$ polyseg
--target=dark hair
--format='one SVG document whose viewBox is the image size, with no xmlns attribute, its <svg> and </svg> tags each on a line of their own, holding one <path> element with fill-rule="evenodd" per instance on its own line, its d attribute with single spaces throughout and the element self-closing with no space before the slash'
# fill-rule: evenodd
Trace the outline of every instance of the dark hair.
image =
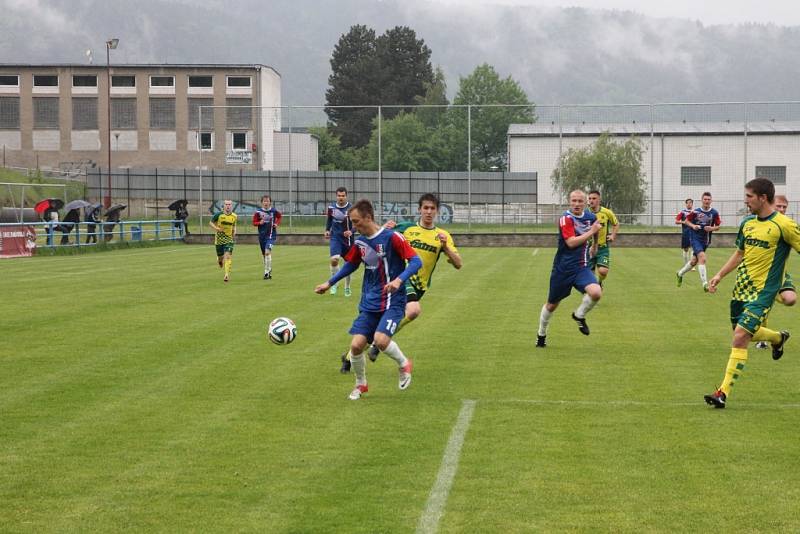
<svg viewBox="0 0 800 534">
<path fill-rule="evenodd" d="M 345 187 L 341 186 L 336 189 L 336 193 L 343 192 L 346 194 L 347 194 L 347 189 Z"/>
<path fill-rule="evenodd" d="M 435 194 L 431 193 L 424 193 L 419 199 L 418 203 L 418 207 L 421 209 L 423 202 L 432 202 L 435 206 L 438 211 L 440 204 L 440 200 Z"/>
<path fill-rule="evenodd" d="M 371 202 L 366 199 L 361 199 L 354 203 L 348 212 L 357 211 L 363 216 L 367 216 L 374 221 L 374 209 Z"/>
<path fill-rule="evenodd" d="M 704 193 L 700 196 L 703 197 L 707 196 L 712 197 L 711 193 L 707 191 L 706 192 L 702 192 Z"/>
<path fill-rule="evenodd" d="M 272 201 L 271 196 L 268 194 L 262 195 L 261 200 L 263 203 L 264 199 L 270 199 L 268 200 Z"/>
<path fill-rule="evenodd" d="M 686 200 L 685 198 L 685 203 L 688 202 L 692 202 L 693 204 L 693 199 L 691 198 L 687 198 Z"/>
<path fill-rule="evenodd" d="M 596 194 L 597 196 L 601 196 L 600 192 L 597 190 L 593 190 L 589 191 L 588 195 Z"/>
<path fill-rule="evenodd" d="M 758 196 L 766 195 L 767 200 L 770 204 L 774 202 L 775 190 L 773 182 L 766 178 L 760 177 L 749 181 L 745 184 L 745 188 L 750 190 Z"/>
</svg>

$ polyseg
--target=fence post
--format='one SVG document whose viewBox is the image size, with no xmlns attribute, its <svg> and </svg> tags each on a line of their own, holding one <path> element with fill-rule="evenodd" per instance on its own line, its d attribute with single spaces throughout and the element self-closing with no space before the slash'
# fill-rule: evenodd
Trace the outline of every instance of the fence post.
<svg viewBox="0 0 800 534">
<path fill-rule="evenodd" d="M 186 169 L 184 166 L 183 173 L 183 199 L 188 200 L 187 197 L 187 182 L 186 173 Z"/>
<path fill-rule="evenodd" d="M 471 231 L 471 222 L 472 218 L 471 203 L 471 109 L 471 105 L 467 105 L 468 121 L 468 167 L 467 171 L 468 175 L 468 191 L 467 195 L 468 199 L 468 231 Z"/>
<path fill-rule="evenodd" d="M 378 214 L 378 220 L 382 219 L 383 204 L 382 185 L 382 161 L 381 163 L 382 155 L 382 107 L 378 105 L 378 122 L 377 126 L 378 140 L 378 182 L 378 201 L 379 205 Z"/>
<path fill-rule="evenodd" d="M 216 192 L 215 187 L 215 173 L 213 167 L 211 170 L 211 185 L 212 199 L 211 197 L 212 205 L 215 201 Z"/>
<path fill-rule="evenodd" d="M 501 224 L 505 224 L 505 186 L 506 172 L 502 170 L 501 189 Z"/>
<path fill-rule="evenodd" d="M 156 167 L 155 172 L 155 207 L 156 219 L 160 218 L 159 217 L 159 203 L 158 198 L 159 198 L 158 175 L 158 171 Z"/>
<path fill-rule="evenodd" d="M 128 204 L 127 204 L 130 208 L 131 202 L 130 180 L 130 168 L 126 169 L 126 176 L 127 200 Z"/>
<path fill-rule="evenodd" d="M 241 167 L 239 170 L 239 205 L 241 205 L 243 200 L 242 196 L 243 180 L 243 172 Z"/>
</svg>

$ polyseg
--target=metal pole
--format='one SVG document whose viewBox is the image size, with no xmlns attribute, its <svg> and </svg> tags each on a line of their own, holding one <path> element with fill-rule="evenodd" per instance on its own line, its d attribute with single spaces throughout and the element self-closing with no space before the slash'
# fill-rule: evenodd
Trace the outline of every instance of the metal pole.
<svg viewBox="0 0 800 534">
<path fill-rule="evenodd" d="M 382 178 L 382 107 L 378 105 L 378 183 L 378 220 L 382 221 L 383 201 Z"/>
<path fill-rule="evenodd" d="M 654 145 L 654 112 L 653 103 L 650 106 L 650 120 L 651 124 L 650 133 L 650 186 L 651 196 L 650 200 L 651 212 L 651 229 L 654 224 L 654 178 L 653 174 L 654 170 L 654 155 L 653 151 Z M 661 209 L 660 211 L 663 218 L 663 195 L 660 201 L 661 201 Z M 661 222 L 663 225 L 663 220 Z"/>
<path fill-rule="evenodd" d="M 199 228 L 198 232 L 203 233 L 203 211 L 202 207 L 203 201 L 203 179 L 202 148 L 200 140 L 202 129 L 202 110 L 203 106 L 198 106 L 198 122 L 197 137 L 196 141 L 199 154 L 199 164 L 198 168 L 199 186 L 198 211 L 199 213 Z"/>
<path fill-rule="evenodd" d="M 748 139 L 747 135 L 748 131 L 748 110 L 747 101 L 744 104 L 744 140 L 744 183 L 747 183 L 748 179 Z"/>
<path fill-rule="evenodd" d="M 471 206 L 471 109 L 471 105 L 467 105 L 468 121 L 468 147 L 467 145 L 468 153 L 468 170 L 467 168 L 468 176 L 468 190 L 467 194 L 468 198 L 468 231 L 472 230 L 471 229 L 471 221 L 472 217 Z"/>
<path fill-rule="evenodd" d="M 106 138 L 107 144 L 108 169 L 107 174 L 107 189 L 104 203 L 107 210 L 111 204 L 111 168 L 112 164 L 111 155 L 111 118 L 110 87 L 111 83 L 110 72 L 110 52 L 112 41 L 108 40 L 106 43 L 107 53 L 107 134 Z"/>
<path fill-rule="evenodd" d="M 288 183 L 289 217 L 289 227 L 292 228 L 293 217 L 292 216 L 293 212 L 292 195 L 292 108 L 290 105 L 287 110 L 287 119 L 289 124 L 288 129 L 289 133 L 288 150 L 289 154 L 288 171 Z"/>
</svg>

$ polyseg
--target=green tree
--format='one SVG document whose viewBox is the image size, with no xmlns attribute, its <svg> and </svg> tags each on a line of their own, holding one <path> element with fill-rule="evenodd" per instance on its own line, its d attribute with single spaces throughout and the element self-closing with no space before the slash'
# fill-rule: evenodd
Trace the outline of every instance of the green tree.
<svg viewBox="0 0 800 534">
<path fill-rule="evenodd" d="M 437 66 L 431 82 L 424 82 L 424 93 L 415 97 L 415 104 L 423 106 L 446 106 L 450 104 L 446 94 L 447 90 L 446 82 L 443 70 Z M 431 107 L 423 108 L 416 108 L 415 112 L 417 116 L 427 127 L 436 128 L 446 120 L 447 107 Z"/>
<path fill-rule="evenodd" d="M 472 169 L 489 170 L 493 168 L 503 170 L 507 169 L 507 134 L 509 125 L 513 123 L 531 123 L 536 121 L 535 106 L 528 99 L 518 82 L 509 77 L 502 79 L 492 66 L 484 63 L 476 68 L 469 76 L 460 78 L 459 88 L 453 104 L 471 105 L 471 137 Z M 467 130 L 467 113 L 453 113 L 454 121 L 461 129 Z M 493 106 L 498 104 L 506 105 L 509 107 Z"/>
<path fill-rule="evenodd" d="M 310 133 L 318 138 L 318 148 L 319 170 L 361 170 L 367 168 L 368 160 L 367 148 L 343 147 L 340 140 L 327 127 L 315 127 L 310 129 Z"/>
<path fill-rule="evenodd" d="M 380 103 L 380 92 L 379 65 L 377 55 L 377 47 L 375 31 L 363 25 L 355 25 L 350 28 L 349 32 L 341 36 L 334 48 L 330 62 L 332 73 L 328 78 L 329 87 L 326 92 L 326 112 L 333 133 L 340 139 L 343 146 L 348 147 L 364 146 L 369 140 L 372 121 L 376 114 L 376 109 L 371 107 L 361 108 L 336 108 L 331 106 L 351 106 L 376 105 Z"/>
<path fill-rule="evenodd" d="M 635 137 L 623 142 L 616 142 L 608 132 L 604 132 L 592 146 L 579 149 L 573 148 L 562 154 L 559 167 L 553 171 L 551 178 L 553 186 L 564 197 L 571 191 L 576 189 L 600 191 L 604 205 L 621 214 L 634 214 L 643 212 L 647 200 L 646 183 L 642 175 L 642 155 L 643 151 L 640 141 Z"/>
<path fill-rule="evenodd" d="M 415 104 L 417 98 L 426 93 L 426 85 L 430 85 L 435 79 L 430 61 L 431 51 L 422 38 L 418 39 L 414 30 L 405 26 L 396 26 L 378 37 L 376 44 L 376 52 L 380 70 L 377 74 L 379 78 L 380 102 L 385 105 Z M 387 118 L 392 118 L 400 112 L 402 108 L 385 108 L 382 114 Z"/>
</svg>

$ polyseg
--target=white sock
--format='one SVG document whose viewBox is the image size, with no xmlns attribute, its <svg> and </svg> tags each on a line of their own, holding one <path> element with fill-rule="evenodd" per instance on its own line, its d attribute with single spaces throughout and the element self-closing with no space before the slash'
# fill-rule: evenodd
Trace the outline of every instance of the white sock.
<svg viewBox="0 0 800 534">
<path fill-rule="evenodd" d="M 267 273 L 271 272 L 271 265 L 272 263 L 271 254 L 269 255 L 265 255 L 264 258 L 264 263 L 265 273 Z"/>
<path fill-rule="evenodd" d="M 546 336 L 549 323 L 553 313 L 547 309 L 546 305 L 543 305 L 540 315 L 538 334 L 540 336 Z"/>
<path fill-rule="evenodd" d="M 351 276 L 347 276 L 345 279 L 345 289 L 349 289 L 351 284 Z"/>
<path fill-rule="evenodd" d="M 678 271 L 678 275 L 682 276 L 687 272 L 693 267 L 691 261 L 689 261 Z"/>
<path fill-rule="evenodd" d="M 690 250 L 686 250 L 684 251 L 683 252 L 683 259 L 685 263 L 687 263 L 691 261 L 691 256 L 692 254 Z"/>
<path fill-rule="evenodd" d="M 406 365 L 407 359 L 395 341 L 391 341 L 387 347 L 383 352 L 397 363 L 398 367 L 402 367 Z"/>
<path fill-rule="evenodd" d="M 584 294 L 582 301 L 575 313 L 575 316 L 579 318 L 585 318 L 586 314 L 596 305 L 597 301 L 591 299 L 588 294 Z"/>
<path fill-rule="evenodd" d="M 697 266 L 700 277 L 702 283 L 705 284 L 707 283 L 707 273 L 706 266 L 707 265 L 703 264 Z"/>
<path fill-rule="evenodd" d="M 365 370 L 366 366 L 364 354 L 354 355 L 350 351 L 350 358 L 352 369 L 354 370 L 356 378 L 356 385 L 364 385 L 367 383 Z"/>
</svg>

